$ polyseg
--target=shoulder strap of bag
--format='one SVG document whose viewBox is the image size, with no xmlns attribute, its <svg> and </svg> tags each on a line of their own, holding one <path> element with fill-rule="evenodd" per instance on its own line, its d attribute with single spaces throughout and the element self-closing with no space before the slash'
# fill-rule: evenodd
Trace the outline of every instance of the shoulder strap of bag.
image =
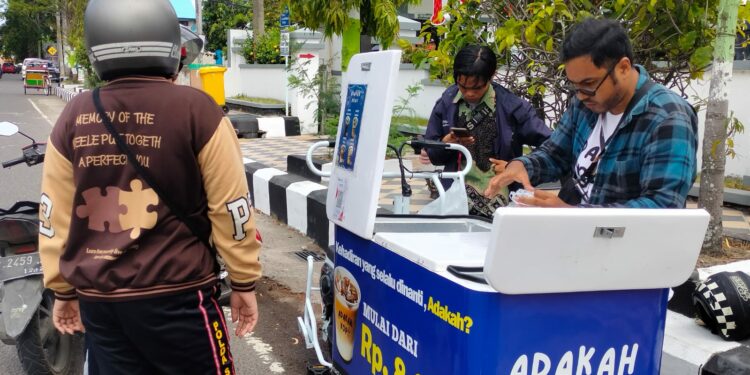
<svg viewBox="0 0 750 375">
<path fill-rule="evenodd" d="M 101 118 L 103 123 L 114 139 L 120 151 L 126 155 L 129 162 L 136 171 L 156 193 L 159 197 L 175 216 L 188 227 L 191 231 L 207 248 L 211 249 L 212 247 L 209 242 L 209 234 L 199 230 L 197 225 L 189 219 L 181 207 L 177 206 L 161 188 L 149 172 L 140 164 L 130 148 L 128 148 L 122 137 L 115 129 L 111 121 L 104 110 L 101 102 L 99 88 L 93 89 L 93 99 L 97 112 Z"/>
<path fill-rule="evenodd" d="M 465 125 L 467 129 L 472 130 L 481 123 L 494 112 L 484 102 L 480 102 L 477 107 L 471 111 L 471 114 Z"/>
</svg>

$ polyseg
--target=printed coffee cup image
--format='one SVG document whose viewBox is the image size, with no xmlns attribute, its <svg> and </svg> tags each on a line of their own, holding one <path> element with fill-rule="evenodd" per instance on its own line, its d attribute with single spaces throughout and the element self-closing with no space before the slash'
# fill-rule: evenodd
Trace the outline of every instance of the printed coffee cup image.
<svg viewBox="0 0 750 375">
<path fill-rule="evenodd" d="M 357 315 L 361 300 L 361 291 L 357 281 L 349 271 L 342 267 L 336 267 L 334 271 L 335 297 L 335 305 L 334 309 L 336 333 L 336 345 L 339 353 L 344 361 L 350 362 L 352 358 L 354 346 L 354 335 Z"/>
</svg>

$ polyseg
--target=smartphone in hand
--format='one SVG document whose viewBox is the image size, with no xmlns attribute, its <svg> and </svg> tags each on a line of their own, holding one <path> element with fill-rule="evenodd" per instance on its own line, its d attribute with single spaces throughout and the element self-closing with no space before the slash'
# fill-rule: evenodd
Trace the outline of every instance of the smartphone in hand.
<svg viewBox="0 0 750 375">
<path fill-rule="evenodd" d="M 469 137 L 471 136 L 468 129 L 465 128 L 451 127 L 451 132 L 456 136 L 460 138 Z"/>
</svg>

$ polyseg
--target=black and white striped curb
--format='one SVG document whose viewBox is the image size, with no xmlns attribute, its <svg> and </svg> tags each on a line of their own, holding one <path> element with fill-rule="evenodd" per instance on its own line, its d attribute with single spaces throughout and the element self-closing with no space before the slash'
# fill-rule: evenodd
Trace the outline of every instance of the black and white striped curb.
<svg viewBox="0 0 750 375">
<path fill-rule="evenodd" d="M 328 220 L 326 213 L 326 205 L 327 187 L 296 175 L 272 168 L 248 158 L 244 158 L 246 176 L 254 206 L 262 213 L 271 216 L 311 238 L 325 250 L 329 245 L 329 239 L 333 238 L 333 227 Z"/>
<path fill-rule="evenodd" d="M 299 119 L 294 116 L 261 117 L 253 114 L 239 113 L 232 113 L 227 116 L 230 120 L 237 132 L 238 136 L 245 138 L 257 138 L 260 131 L 264 132 L 264 137 L 269 138 L 274 138 L 301 135 L 301 129 Z"/>
</svg>

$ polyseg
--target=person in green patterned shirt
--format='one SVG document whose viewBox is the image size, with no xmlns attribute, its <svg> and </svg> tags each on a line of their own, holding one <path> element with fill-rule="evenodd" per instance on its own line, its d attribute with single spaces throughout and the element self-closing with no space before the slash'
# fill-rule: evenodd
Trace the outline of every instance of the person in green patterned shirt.
<svg viewBox="0 0 750 375">
<path fill-rule="evenodd" d="M 482 193 L 496 173 L 502 172 L 508 161 L 522 155 L 522 145 L 540 146 L 552 133 L 529 103 L 493 81 L 498 63 L 493 52 L 487 46 L 469 45 L 459 51 L 454 61 L 454 79 L 456 84 L 446 89 L 434 107 L 428 123 L 425 138 L 450 143 L 459 143 L 468 148 L 474 160 L 474 165 L 465 180 L 470 214 L 491 217 L 496 208 L 507 204 L 507 193 L 489 198 L 484 197 Z M 429 149 L 427 153 L 433 165 L 442 165 L 446 171 L 456 171 L 465 164 L 460 154 L 450 150 Z M 443 184 L 446 189 L 452 184 L 452 180 L 443 180 Z M 510 190 L 515 190 L 520 186 L 510 186 Z"/>
</svg>

